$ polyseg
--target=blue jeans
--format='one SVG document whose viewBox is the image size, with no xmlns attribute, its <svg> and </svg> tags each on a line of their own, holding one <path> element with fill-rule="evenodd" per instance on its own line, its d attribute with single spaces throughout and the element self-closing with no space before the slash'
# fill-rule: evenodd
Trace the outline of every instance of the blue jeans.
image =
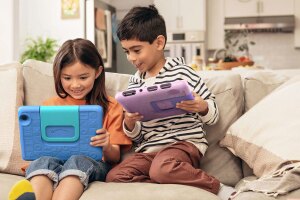
<svg viewBox="0 0 300 200">
<path fill-rule="evenodd" d="M 84 185 L 84 189 L 87 189 L 89 183 L 96 181 L 105 181 L 106 176 L 109 171 L 112 167 L 110 165 L 102 161 L 98 162 L 88 157 L 80 155 L 71 156 L 67 161 L 60 160 L 54 157 L 45 156 L 38 159 L 32 162 L 26 171 L 26 179 L 29 179 L 35 176 L 40 175 L 45 175 L 54 182 L 54 188 L 56 188 L 59 182 L 64 178 L 71 175 L 74 176 L 78 176 L 80 181 Z"/>
</svg>

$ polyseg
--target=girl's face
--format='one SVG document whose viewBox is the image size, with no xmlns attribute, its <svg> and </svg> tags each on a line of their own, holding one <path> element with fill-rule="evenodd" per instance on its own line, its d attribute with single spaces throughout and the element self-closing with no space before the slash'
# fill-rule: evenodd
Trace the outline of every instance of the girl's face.
<svg viewBox="0 0 300 200">
<path fill-rule="evenodd" d="M 63 67 L 61 71 L 61 77 L 60 77 L 63 88 L 69 95 L 75 99 L 79 99 L 83 100 L 86 96 L 92 89 L 93 88 L 95 79 L 101 74 L 102 70 L 102 66 L 101 65 L 97 71 L 93 68 L 87 65 L 85 65 L 79 62 L 77 62 Z"/>
</svg>

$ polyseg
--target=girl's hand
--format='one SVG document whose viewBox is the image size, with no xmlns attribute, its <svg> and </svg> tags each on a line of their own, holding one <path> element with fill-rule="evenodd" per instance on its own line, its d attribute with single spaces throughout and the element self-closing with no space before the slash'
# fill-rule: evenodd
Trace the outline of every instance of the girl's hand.
<svg viewBox="0 0 300 200">
<path fill-rule="evenodd" d="M 141 120 L 144 117 L 138 113 L 130 113 L 126 111 L 125 110 L 124 116 L 124 120 L 126 127 L 129 131 L 132 131 L 134 129 L 135 125 L 136 122 Z"/>
<path fill-rule="evenodd" d="M 193 91 L 194 100 L 190 100 L 182 101 L 181 102 L 176 104 L 176 108 L 178 108 L 182 109 L 191 113 L 199 113 L 204 116 L 205 115 L 207 114 L 208 110 L 208 103 L 204 100 L 203 100 L 201 96 L 194 92 Z"/>
<path fill-rule="evenodd" d="M 90 145 L 97 147 L 103 147 L 103 151 L 104 151 L 110 147 L 110 134 L 106 129 L 102 128 L 103 129 L 98 129 L 96 132 L 97 135 L 92 137 L 91 136 L 91 140 Z"/>
</svg>

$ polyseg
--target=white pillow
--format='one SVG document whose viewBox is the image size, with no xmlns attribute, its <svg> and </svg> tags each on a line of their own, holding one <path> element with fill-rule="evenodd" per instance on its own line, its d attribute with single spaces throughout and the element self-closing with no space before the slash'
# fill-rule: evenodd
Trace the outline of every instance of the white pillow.
<svg viewBox="0 0 300 200">
<path fill-rule="evenodd" d="M 21 167 L 25 165 L 28 162 L 23 161 L 21 156 L 19 131 L 18 124 L 18 118 L 17 114 L 18 110 L 18 107 L 22 105 L 23 97 L 24 99 L 23 87 L 22 66 L 18 63 L 13 63 L 10 65 L 4 65 L 0 66 L 0 92 L 2 95 L 0 106 L 0 166 L 0 172 L 14 174 L 22 174 Z"/>
<path fill-rule="evenodd" d="M 229 149 L 234 154 L 241 158 L 252 168 L 255 175 L 259 177 L 273 172 L 284 164 L 295 160 L 300 161 L 300 153 L 299 149 L 300 137 L 300 82 L 299 77 L 295 77 L 295 80 L 281 86 L 281 88 L 273 92 L 262 100 L 246 113 L 229 128 L 225 137 L 221 140 L 220 145 Z"/>
</svg>

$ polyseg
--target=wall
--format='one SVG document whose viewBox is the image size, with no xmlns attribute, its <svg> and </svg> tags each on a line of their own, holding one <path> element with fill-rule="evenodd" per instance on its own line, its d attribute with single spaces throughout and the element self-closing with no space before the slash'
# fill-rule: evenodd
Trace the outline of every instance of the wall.
<svg viewBox="0 0 300 200">
<path fill-rule="evenodd" d="M 25 47 L 25 42 L 26 38 L 30 37 L 35 38 L 39 36 L 46 37 L 50 37 L 58 40 L 59 44 L 61 44 L 68 39 L 71 39 L 79 37 L 84 37 L 84 0 L 80 0 L 80 19 L 61 19 L 61 0 L 20 0 L 20 33 L 19 37 L 20 43 L 20 49 L 22 53 Z"/>
<path fill-rule="evenodd" d="M 1 29 L 0 34 L 0 64 L 10 62 L 14 60 L 17 61 L 18 59 L 18 51 L 19 53 L 18 42 L 19 27 L 18 14 L 19 9 L 18 4 L 18 0 L 0 0 L 0 25 Z"/>
<path fill-rule="evenodd" d="M 121 20 L 132 7 L 137 6 L 147 6 L 151 4 L 153 4 L 154 0 L 101 0 L 103 1 L 110 4 L 115 7 L 117 8 L 117 19 L 120 20 Z"/>
<path fill-rule="evenodd" d="M 20 0 L 20 34 L 19 38 L 20 52 L 23 52 L 25 48 L 25 42 L 26 38 L 31 37 L 35 38 L 39 36 L 46 37 L 51 37 L 58 40 L 60 45 L 61 44 L 68 39 L 80 37 L 84 37 L 84 0 L 80 0 L 80 19 L 73 19 L 65 20 L 61 19 L 61 0 L 32 0 L 28 1 Z M 153 0 L 121 0 L 103 0 L 103 1 L 117 8 L 117 19 L 121 20 L 128 11 L 134 6 L 140 5 L 141 6 L 145 6 L 153 3 Z M 126 57 L 119 43 L 117 46 L 117 72 L 121 73 L 125 73 L 132 74 L 136 69 L 127 61 Z M 5 1 L 7 0 L 0 0 Z"/>
<path fill-rule="evenodd" d="M 294 44 L 294 33 L 255 33 L 250 35 L 250 39 L 256 42 L 256 45 L 250 47 L 250 51 L 256 64 L 270 69 L 296 68 L 300 69 L 300 49 L 295 49 Z"/>
</svg>

